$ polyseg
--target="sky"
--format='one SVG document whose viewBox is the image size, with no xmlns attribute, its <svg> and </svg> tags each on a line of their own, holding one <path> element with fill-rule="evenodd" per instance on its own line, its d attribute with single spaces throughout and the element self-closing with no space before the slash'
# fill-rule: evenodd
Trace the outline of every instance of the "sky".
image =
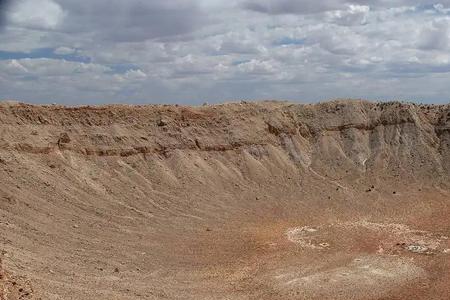
<svg viewBox="0 0 450 300">
<path fill-rule="evenodd" d="M 362 98 L 372 100 L 400 100 L 427 103 L 450 103 L 450 1 L 369 0 L 359 1 L 325 0 L 321 1 L 289 0 L 23 0 L 8 1 L 0 0 L 0 99 L 13 99 L 33 103 L 59 103 L 68 105 L 114 103 L 167 103 L 196 104 L 240 100 L 266 100 L 273 99 L 306 102 L 315 102 L 338 98 Z"/>
</svg>

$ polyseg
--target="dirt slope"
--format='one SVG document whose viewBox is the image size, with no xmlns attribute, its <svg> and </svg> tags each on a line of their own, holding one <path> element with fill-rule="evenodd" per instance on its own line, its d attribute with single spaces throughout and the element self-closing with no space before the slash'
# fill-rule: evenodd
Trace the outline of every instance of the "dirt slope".
<svg viewBox="0 0 450 300">
<path fill-rule="evenodd" d="M 115 105 L 96 107 L 35 106 L 3 101 L 0 107 L 0 247 L 3 266 L 0 270 L 0 299 L 357 299 L 449 299 L 450 290 L 450 105 L 439 106 L 358 101 L 335 101 L 313 105 L 303 105 L 280 102 L 238 103 L 199 107 L 169 106 L 131 106 Z"/>
</svg>

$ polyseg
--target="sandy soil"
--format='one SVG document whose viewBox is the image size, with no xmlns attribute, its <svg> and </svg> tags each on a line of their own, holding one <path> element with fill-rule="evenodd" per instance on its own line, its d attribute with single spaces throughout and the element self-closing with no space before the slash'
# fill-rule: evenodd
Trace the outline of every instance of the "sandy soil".
<svg viewBox="0 0 450 300">
<path fill-rule="evenodd" d="M 395 103 L 374 103 L 363 101 L 336 101 L 313 105 L 301 105 L 282 102 L 238 103 L 198 107 L 172 106 L 127 106 L 115 105 L 96 107 L 33 106 L 9 101 L 0 103 L 0 300 L 33 299 L 406 299 L 450 299 L 450 105 L 433 106 Z"/>
</svg>

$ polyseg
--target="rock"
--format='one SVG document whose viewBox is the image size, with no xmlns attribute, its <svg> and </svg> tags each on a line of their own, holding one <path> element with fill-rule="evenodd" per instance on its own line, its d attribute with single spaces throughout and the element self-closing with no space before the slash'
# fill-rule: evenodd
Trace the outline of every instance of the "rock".
<svg viewBox="0 0 450 300">
<path fill-rule="evenodd" d="M 429 253 L 429 248 L 421 245 L 409 245 L 405 247 L 405 249 L 411 252 L 420 254 Z"/>
<path fill-rule="evenodd" d="M 326 242 L 321 242 L 323 243 L 319 243 L 319 246 L 323 248 L 329 248 L 330 246 L 330 244 Z"/>
<path fill-rule="evenodd" d="M 157 123 L 158 126 L 160 127 L 167 126 L 168 124 L 168 120 L 164 119 L 165 118 L 161 118 Z"/>
<path fill-rule="evenodd" d="M 66 132 L 65 132 L 61 134 L 58 141 L 59 146 L 61 144 L 65 144 L 71 142 L 71 140 L 69 136 Z"/>
</svg>

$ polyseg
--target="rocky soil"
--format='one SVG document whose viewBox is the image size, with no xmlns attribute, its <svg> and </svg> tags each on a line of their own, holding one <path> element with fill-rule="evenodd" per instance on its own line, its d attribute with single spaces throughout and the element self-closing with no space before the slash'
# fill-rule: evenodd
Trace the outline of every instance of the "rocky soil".
<svg viewBox="0 0 450 300">
<path fill-rule="evenodd" d="M 197 107 L 159 105 L 137 106 L 115 105 L 90 107 L 37 106 L 8 101 L 0 102 L 0 300 L 33 299 L 450 299 L 450 105 L 425 105 L 342 100 L 318 104 L 294 104 L 283 102 L 235 103 Z"/>
</svg>

